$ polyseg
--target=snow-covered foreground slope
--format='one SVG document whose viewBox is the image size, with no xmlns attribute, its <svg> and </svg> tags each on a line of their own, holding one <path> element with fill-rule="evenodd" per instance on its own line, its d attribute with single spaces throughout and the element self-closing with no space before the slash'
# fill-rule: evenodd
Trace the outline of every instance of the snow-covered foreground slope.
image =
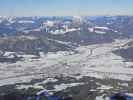
<svg viewBox="0 0 133 100">
<path fill-rule="evenodd" d="M 125 39 L 123 40 L 117 40 L 112 43 L 99 44 L 84 46 L 80 46 L 75 50 L 79 52 L 78 53 L 74 53 L 66 51 L 66 52 L 49 53 L 46 55 L 42 55 L 41 58 L 37 59 L 33 59 L 32 56 L 26 55 L 23 56 L 25 57 L 23 61 L 19 61 L 15 63 L 10 64 L 8 63 L 0 63 L 0 85 L 13 84 L 15 83 L 28 82 L 33 79 L 43 78 L 48 77 L 53 77 L 62 75 L 65 76 L 69 76 L 77 78 L 77 79 L 86 76 L 94 77 L 104 79 L 108 78 L 124 80 L 131 80 L 133 76 L 133 69 L 130 67 L 133 66 L 133 62 L 125 62 L 125 60 L 121 57 L 116 55 L 111 51 L 121 48 L 121 46 L 132 40 Z"/>
</svg>

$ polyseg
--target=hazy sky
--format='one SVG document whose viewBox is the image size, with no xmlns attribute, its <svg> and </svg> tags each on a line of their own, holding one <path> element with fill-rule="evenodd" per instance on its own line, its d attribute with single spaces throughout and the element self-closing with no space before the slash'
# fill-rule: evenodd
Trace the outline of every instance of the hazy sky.
<svg viewBox="0 0 133 100">
<path fill-rule="evenodd" d="M 74 16 L 81 15 L 133 15 L 133 0 L 0 0 L 0 16 L 45 16 L 48 15 L 46 16 L 56 15 L 54 16 L 61 15 L 76 15 Z"/>
</svg>

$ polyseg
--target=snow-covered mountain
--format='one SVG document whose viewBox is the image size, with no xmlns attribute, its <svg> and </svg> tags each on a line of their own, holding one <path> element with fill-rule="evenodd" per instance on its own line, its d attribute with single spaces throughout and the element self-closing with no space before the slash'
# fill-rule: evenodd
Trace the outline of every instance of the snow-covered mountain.
<svg viewBox="0 0 133 100">
<path fill-rule="evenodd" d="M 122 92 L 133 93 L 132 89 L 133 69 L 133 57 L 132 53 L 133 49 L 132 27 L 133 23 L 133 16 L 116 16 L 84 17 L 80 17 L 74 16 L 76 17 L 11 17 L 0 17 L 0 100 L 2 100 L 12 95 L 19 96 L 16 98 L 20 98 L 24 99 L 25 96 L 31 96 L 33 100 L 36 94 L 40 94 L 46 91 L 50 93 L 56 93 L 64 97 L 67 94 L 75 100 L 88 100 L 89 97 L 92 100 L 108 100 L 111 93 Z"/>
</svg>

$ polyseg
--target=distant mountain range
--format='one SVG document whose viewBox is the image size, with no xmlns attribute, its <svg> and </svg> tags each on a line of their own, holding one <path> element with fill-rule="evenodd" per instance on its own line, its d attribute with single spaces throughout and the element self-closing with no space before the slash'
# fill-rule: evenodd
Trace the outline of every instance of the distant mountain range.
<svg viewBox="0 0 133 100">
<path fill-rule="evenodd" d="M 41 51 L 45 53 L 50 52 L 63 51 L 68 50 L 72 50 L 76 47 L 82 45 L 86 45 L 93 44 L 110 42 L 114 41 L 114 39 L 123 37 L 127 37 L 132 38 L 133 34 L 132 35 L 133 29 L 133 17 L 131 16 L 101 16 L 99 17 L 93 17 L 95 18 L 89 17 L 0 17 L 0 50 L 3 51 L 22 52 L 32 54 L 39 54 Z"/>
</svg>

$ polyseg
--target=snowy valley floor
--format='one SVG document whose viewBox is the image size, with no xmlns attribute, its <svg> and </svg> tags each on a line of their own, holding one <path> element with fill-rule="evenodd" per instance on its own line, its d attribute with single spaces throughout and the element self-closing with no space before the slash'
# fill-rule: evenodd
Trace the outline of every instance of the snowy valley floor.
<svg viewBox="0 0 133 100">
<path fill-rule="evenodd" d="M 23 88 L 26 92 L 29 88 L 32 88 L 37 89 L 36 93 L 44 91 L 55 92 L 62 91 L 66 92 L 70 95 L 74 96 L 75 100 L 99 100 L 108 99 L 107 97 L 113 93 L 118 92 L 122 92 L 133 93 L 133 88 L 132 90 L 133 84 L 132 85 L 133 71 L 133 62 L 127 61 L 123 58 L 113 53 L 115 50 L 122 48 L 122 46 L 131 41 L 133 41 L 129 39 L 124 39 L 120 40 L 116 40 L 112 43 L 96 44 L 95 45 L 81 46 L 76 49 L 76 53 L 72 52 L 64 51 L 66 52 L 61 51 L 56 53 L 49 53 L 45 55 L 42 53 L 41 57 L 36 59 L 33 55 L 23 55 L 24 58 L 23 61 L 19 61 L 15 63 L 0 63 L 0 82 L 1 90 L 0 92 L 5 91 L 8 87 L 8 89 L 13 88 L 18 90 L 22 90 Z"/>
</svg>

